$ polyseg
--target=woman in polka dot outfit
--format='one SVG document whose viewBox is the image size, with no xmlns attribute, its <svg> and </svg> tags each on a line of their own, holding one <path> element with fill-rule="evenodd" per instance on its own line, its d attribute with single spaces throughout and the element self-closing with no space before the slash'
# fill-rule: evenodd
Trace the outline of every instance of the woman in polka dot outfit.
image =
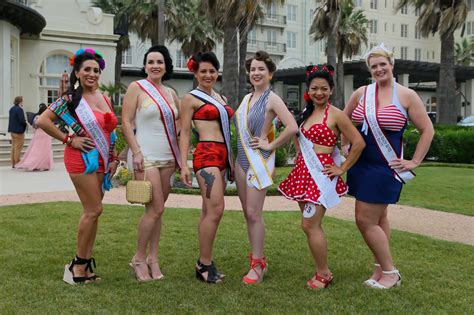
<svg viewBox="0 0 474 315">
<path fill-rule="evenodd" d="M 308 90 L 305 94 L 306 108 L 299 123 L 300 127 L 299 137 L 304 137 L 309 140 L 312 147 L 311 154 L 316 155 L 323 167 L 319 174 L 325 180 L 329 179 L 332 184 L 332 194 L 336 200 L 332 204 L 338 204 L 339 196 L 346 195 L 348 188 L 340 176 L 348 170 L 356 161 L 365 146 L 363 139 L 346 115 L 340 110 L 329 103 L 329 98 L 334 88 L 333 73 L 333 67 L 329 65 L 318 65 L 307 67 L 307 80 Z M 299 153 L 294 168 L 288 176 L 279 186 L 280 192 L 288 199 L 297 201 L 303 214 L 302 221 L 302 228 L 307 236 L 309 247 L 316 264 L 316 269 L 314 275 L 307 283 L 308 287 L 314 289 L 326 288 L 332 280 L 333 276 L 328 267 L 327 260 L 327 244 L 321 222 L 328 207 L 326 201 L 327 189 L 317 188 L 322 184 L 313 178 L 313 173 L 308 168 L 305 162 L 306 157 L 300 149 L 300 145 L 295 140 Z M 334 163 L 333 152 L 336 147 L 337 137 L 342 133 L 352 145 L 352 149 L 344 162 L 339 167 Z M 314 168 L 310 162 L 310 168 Z"/>
</svg>

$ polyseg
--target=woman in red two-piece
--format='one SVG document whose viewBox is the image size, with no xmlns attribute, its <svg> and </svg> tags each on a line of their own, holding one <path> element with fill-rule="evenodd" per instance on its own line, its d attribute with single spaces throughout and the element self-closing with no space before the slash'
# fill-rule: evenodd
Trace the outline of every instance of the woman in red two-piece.
<svg viewBox="0 0 474 315">
<path fill-rule="evenodd" d="M 193 158 L 193 166 L 203 199 L 203 206 L 198 227 L 200 255 L 196 265 L 196 276 L 201 280 L 208 283 L 217 283 L 222 281 L 223 275 L 217 271 L 213 261 L 213 244 L 224 209 L 224 193 L 226 185 L 225 174 L 227 169 L 232 177 L 233 165 L 229 165 L 231 160 L 228 156 L 232 157 L 226 146 L 225 137 L 221 123 L 220 112 L 216 106 L 195 96 L 193 92 L 203 93 L 224 107 L 229 120 L 233 116 L 233 111 L 224 98 L 213 90 L 218 77 L 219 63 L 214 53 L 209 52 L 195 54 L 188 62 L 188 68 L 194 75 L 198 82 L 198 87 L 183 97 L 181 104 L 181 122 L 180 149 L 182 159 L 181 178 L 186 185 L 191 186 L 191 178 L 187 163 L 187 156 L 189 151 L 192 122 L 194 122 L 199 138 Z M 228 125 L 226 132 L 230 132 Z"/>
<path fill-rule="evenodd" d="M 66 168 L 73 183 L 83 206 L 83 212 L 80 219 L 78 229 L 76 256 L 69 265 L 65 268 L 63 280 L 70 284 L 82 283 L 100 279 L 93 272 L 92 265 L 95 265 L 95 261 L 92 257 L 92 251 L 96 236 L 98 224 L 98 219 L 103 210 L 102 201 L 103 196 L 102 185 L 104 181 L 104 172 L 111 178 L 117 169 L 118 161 L 115 152 L 109 152 L 108 161 L 108 169 L 105 169 L 105 164 L 99 153 L 98 169 L 94 172 L 85 175 L 86 168 L 81 152 L 87 152 L 96 148 L 94 140 L 90 135 L 84 134 L 86 136 L 65 134 L 53 124 L 59 117 L 51 107 L 39 117 L 37 122 L 38 126 L 51 136 L 61 141 L 67 145 L 64 152 L 64 160 Z M 88 48 L 79 50 L 71 58 L 70 62 L 73 67 L 70 77 L 70 87 L 63 102 L 67 102 L 67 111 L 79 122 L 76 110 L 82 99 L 86 101 L 106 139 L 108 148 L 110 147 L 110 136 L 117 125 L 117 119 L 108 98 L 97 90 L 98 82 L 101 72 L 105 67 L 105 62 L 100 52 Z"/>
</svg>

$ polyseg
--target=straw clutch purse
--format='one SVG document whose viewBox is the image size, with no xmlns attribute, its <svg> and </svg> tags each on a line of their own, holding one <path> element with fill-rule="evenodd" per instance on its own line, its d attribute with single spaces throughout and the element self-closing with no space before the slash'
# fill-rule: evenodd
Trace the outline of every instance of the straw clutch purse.
<svg viewBox="0 0 474 315">
<path fill-rule="evenodd" d="M 143 180 L 135 180 L 135 179 L 128 181 L 126 188 L 126 198 L 128 202 L 133 203 L 145 204 L 151 201 L 152 197 L 152 187 L 151 182 L 146 180 L 146 171 L 145 176 Z"/>
</svg>

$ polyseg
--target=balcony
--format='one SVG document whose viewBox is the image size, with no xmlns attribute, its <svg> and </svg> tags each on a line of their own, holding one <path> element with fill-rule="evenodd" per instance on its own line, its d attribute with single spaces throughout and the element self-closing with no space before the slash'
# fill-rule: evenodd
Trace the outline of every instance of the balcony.
<svg viewBox="0 0 474 315">
<path fill-rule="evenodd" d="M 284 29 L 286 27 L 287 23 L 286 16 L 273 14 L 268 14 L 263 17 L 263 18 L 260 23 L 263 26 L 269 26 L 276 27 Z"/>
<path fill-rule="evenodd" d="M 7 0 L 3 1 L 0 1 L 0 20 L 4 20 L 13 25 L 17 27 L 21 30 L 21 34 L 29 33 L 30 34 L 39 35 L 43 29 L 46 25 L 46 20 L 41 14 L 27 6 L 27 1 L 23 0 Z"/>
<path fill-rule="evenodd" d="M 259 50 L 263 50 L 269 53 L 270 54 L 283 56 L 286 55 L 286 44 L 282 43 L 271 42 L 265 41 L 260 41 L 248 39 L 247 48 L 248 52 L 255 52 Z"/>
</svg>

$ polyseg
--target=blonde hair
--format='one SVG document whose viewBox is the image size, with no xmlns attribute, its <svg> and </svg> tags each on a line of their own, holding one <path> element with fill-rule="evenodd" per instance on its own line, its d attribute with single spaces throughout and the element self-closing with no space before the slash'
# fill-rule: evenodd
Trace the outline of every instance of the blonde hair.
<svg viewBox="0 0 474 315">
<path fill-rule="evenodd" d="M 367 67 L 370 69 L 370 65 L 369 62 L 370 58 L 375 57 L 384 57 L 388 59 L 390 64 L 393 65 L 394 65 L 395 60 L 394 59 L 394 54 L 390 51 L 383 47 L 378 46 L 373 49 L 367 54 L 365 59 Z"/>
</svg>

